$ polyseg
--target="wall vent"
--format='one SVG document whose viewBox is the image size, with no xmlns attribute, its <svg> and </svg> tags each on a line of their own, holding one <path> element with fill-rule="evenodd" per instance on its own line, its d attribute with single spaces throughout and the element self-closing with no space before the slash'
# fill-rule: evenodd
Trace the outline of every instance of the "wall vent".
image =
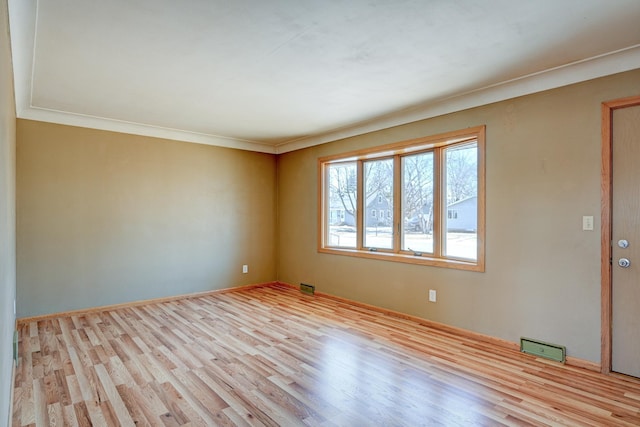
<svg viewBox="0 0 640 427">
<path fill-rule="evenodd" d="M 17 366 L 18 362 L 18 332 L 16 331 L 14 331 L 13 344 L 13 357 L 16 364 Z"/>
<path fill-rule="evenodd" d="M 302 292 L 309 295 L 314 295 L 315 291 L 315 286 L 313 285 L 302 283 L 301 282 L 300 287 L 301 292 Z"/>
<path fill-rule="evenodd" d="M 520 343 L 520 348 L 521 352 L 556 361 L 563 363 L 565 363 L 566 357 L 566 348 L 563 346 L 548 343 L 527 338 L 521 338 Z"/>
</svg>

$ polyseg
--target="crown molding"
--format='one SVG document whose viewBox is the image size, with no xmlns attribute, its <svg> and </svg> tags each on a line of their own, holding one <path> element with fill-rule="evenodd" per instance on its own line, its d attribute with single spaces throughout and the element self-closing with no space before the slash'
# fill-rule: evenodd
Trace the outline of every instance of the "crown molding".
<svg viewBox="0 0 640 427">
<path fill-rule="evenodd" d="M 36 28 L 38 17 L 38 0 L 8 0 L 11 37 L 11 42 L 14 77 L 16 108 L 16 116 L 21 119 L 25 119 L 88 128 L 181 141 L 275 154 L 275 147 L 271 144 L 266 144 L 258 142 L 214 135 L 142 124 L 48 109 L 33 106 L 31 102 L 32 96 L 33 67 L 35 47 L 37 42 Z"/>
<path fill-rule="evenodd" d="M 276 153 L 281 154 L 325 143 L 410 123 L 434 117 L 543 91 L 640 68 L 640 45 L 635 45 L 628 48 L 590 58 L 525 76 L 426 104 L 418 107 L 412 108 L 323 134 L 287 141 L 276 146 Z"/>
<path fill-rule="evenodd" d="M 182 130 L 47 109 L 31 105 L 32 93 L 33 58 L 37 41 L 36 28 L 38 16 L 38 0 L 8 0 L 16 105 L 16 114 L 18 118 L 153 137 L 210 145 L 275 154 L 280 154 L 321 144 L 397 126 L 484 105 L 605 76 L 640 68 L 640 44 L 630 47 L 514 79 L 458 95 L 438 100 L 336 130 L 274 144 Z"/>
<path fill-rule="evenodd" d="M 31 89 L 33 70 L 33 61 L 36 33 L 35 29 L 37 21 L 37 0 L 8 0 L 10 38 L 14 79 L 14 84 L 16 108 L 16 114 L 19 116 L 24 111 L 30 108 L 31 102 Z"/>
<path fill-rule="evenodd" d="M 29 107 L 19 112 L 18 118 L 101 130 L 166 139 L 171 140 L 245 150 L 272 154 L 276 154 L 274 145 L 257 142 L 215 135 L 168 128 L 91 116 L 34 107 Z"/>
</svg>

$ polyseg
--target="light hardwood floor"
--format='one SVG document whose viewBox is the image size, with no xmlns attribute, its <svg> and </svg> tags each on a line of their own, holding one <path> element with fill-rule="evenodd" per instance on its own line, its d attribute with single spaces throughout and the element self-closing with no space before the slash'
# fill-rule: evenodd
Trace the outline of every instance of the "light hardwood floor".
<svg viewBox="0 0 640 427">
<path fill-rule="evenodd" d="M 112 426 L 242 425 L 381 426 L 559 425 L 640 426 L 640 382 L 539 360 L 515 351 L 492 348 L 484 343 L 324 297 L 303 295 L 289 287 L 274 285 L 228 293 L 23 323 L 19 325 L 20 362 L 15 375 L 13 426 L 79 425 Z"/>
</svg>

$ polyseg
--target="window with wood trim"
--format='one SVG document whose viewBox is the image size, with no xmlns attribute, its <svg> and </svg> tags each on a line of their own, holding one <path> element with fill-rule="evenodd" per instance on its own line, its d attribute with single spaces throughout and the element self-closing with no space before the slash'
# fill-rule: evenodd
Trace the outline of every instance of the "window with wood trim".
<svg viewBox="0 0 640 427">
<path fill-rule="evenodd" d="M 391 144 L 376 148 L 342 154 L 319 159 L 319 252 L 479 271 L 484 271 L 485 195 L 485 126 L 473 128 Z"/>
</svg>

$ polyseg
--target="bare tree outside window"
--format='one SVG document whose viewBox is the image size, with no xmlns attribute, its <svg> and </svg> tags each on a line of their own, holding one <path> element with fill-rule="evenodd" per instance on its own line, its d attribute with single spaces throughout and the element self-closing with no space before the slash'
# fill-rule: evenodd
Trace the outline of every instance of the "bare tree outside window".
<svg viewBox="0 0 640 427">
<path fill-rule="evenodd" d="M 477 167 L 478 155 L 476 142 L 447 148 L 445 154 L 447 214 L 444 218 L 446 232 L 444 250 L 445 256 L 473 259 L 477 259 L 477 204 L 478 182 Z"/>
<path fill-rule="evenodd" d="M 364 179 L 365 183 L 364 200 L 364 205 L 365 213 L 370 213 L 365 216 L 364 246 L 371 248 L 382 248 L 391 249 L 393 246 L 393 218 L 385 217 L 384 210 L 393 211 L 393 159 L 383 159 L 379 160 L 373 160 L 364 162 Z"/>
<path fill-rule="evenodd" d="M 321 182 L 320 230 L 318 248 L 319 252 L 484 272 L 485 194 L 485 126 L 471 128 L 389 144 L 376 148 L 319 158 Z"/>
<path fill-rule="evenodd" d="M 403 224 L 402 249 L 414 252 L 420 252 L 433 253 L 433 239 L 432 235 L 433 221 L 433 191 L 434 177 L 433 152 L 425 152 L 402 157 L 402 187 L 403 203 L 402 208 Z"/>
<path fill-rule="evenodd" d="M 328 170 L 328 210 L 327 214 L 330 219 L 327 234 L 328 242 L 331 246 L 356 248 L 356 234 L 355 230 L 356 222 L 357 192 L 357 166 L 356 162 L 343 162 L 329 165 Z"/>
<path fill-rule="evenodd" d="M 469 145 L 465 145 L 453 147 L 445 150 L 446 160 L 447 200 L 449 204 L 477 195 L 477 147 L 474 143 Z"/>
</svg>

